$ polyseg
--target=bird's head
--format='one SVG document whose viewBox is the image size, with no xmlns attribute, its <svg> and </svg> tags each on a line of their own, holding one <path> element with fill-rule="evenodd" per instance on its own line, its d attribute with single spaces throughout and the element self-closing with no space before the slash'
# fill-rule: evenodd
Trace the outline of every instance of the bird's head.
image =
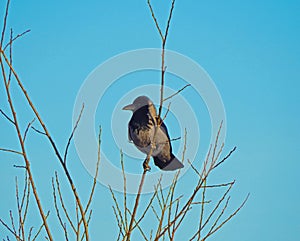
<svg viewBox="0 0 300 241">
<path fill-rule="evenodd" d="M 145 106 L 151 107 L 153 106 L 154 108 L 153 102 L 146 96 L 140 96 L 136 98 L 133 102 L 133 103 L 126 106 L 121 109 L 126 110 L 130 110 L 134 112 L 141 108 Z"/>
</svg>

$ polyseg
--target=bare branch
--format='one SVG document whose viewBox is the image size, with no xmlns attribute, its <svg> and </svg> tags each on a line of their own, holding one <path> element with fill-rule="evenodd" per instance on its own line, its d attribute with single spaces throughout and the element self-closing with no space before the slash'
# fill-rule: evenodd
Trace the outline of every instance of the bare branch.
<svg viewBox="0 0 300 241">
<path fill-rule="evenodd" d="M 122 213 L 117 200 L 115 195 L 111 187 L 109 186 L 110 191 L 115 204 L 116 210 L 117 210 L 116 215 L 117 213 L 120 219 L 120 222 L 121 226 L 124 230 L 126 233 L 126 229 L 127 229 L 125 225 L 125 223 L 123 219 Z"/>
<path fill-rule="evenodd" d="M 73 129 L 67 143 L 64 154 L 64 157 L 63 162 L 65 166 L 66 164 L 66 162 L 69 146 L 76 130 L 80 121 L 84 108 L 84 104 L 82 104 L 82 107 L 80 113 Z"/>
<path fill-rule="evenodd" d="M 215 169 L 216 168 L 231 156 L 232 154 L 236 149 L 236 147 L 234 147 L 226 156 L 213 167 Z"/>
<path fill-rule="evenodd" d="M 30 127 L 36 132 L 43 135 L 46 135 L 46 133 L 42 131 L 39 130 L 33 126 Z"/>
<path fill-rule="evenodd" d="M 45 224 L 45 222 L 43 222 L 39 228 L 36 234 L 32 240 L 33 241 L 35 241 L 41 232 L 41 231 L 43 228 Z M 48 211 L 45 217 L 47 218 L 45 219 L 47 219 L 50 213 L 50 211 Z M 45 238 L 49 239 L 51 238 L 47 237 Z"/>
<path fill-rule="evenodd" d="M 7 65 L 8 65 L 12 72 L 28 103 L 28 104 L 34 113 L 39 122 L 43 128 L 46 135 L 58 159 L 61 164 L 66 175 L 74 196 L 78 205 L 83 221 L 84 225 L 84 229 L 86 234 L 86 239 L 88 240 L 89 238 L 87 221 L 84 213 L 84 209 L 74 184 L 73 179 L 72 179 L 68 170 L 59 151 L 54 141 L 45 125 L 40 116 L 40 115 L 35 107 L 32 102 L 27 92 L 14 69 L 11 65 L 5 54 L 1 48 L 1 53 Z M 17 126 L 16 119 L 16 114 L 12 105 L 11 101 L 9 101 L 12 112 L 14 117 L 14 121 L 16 124 L 18 131 L 16 132 L 19 132 L 19 127 Z M 10 95 L 7 84 L 6 83 L 6 79 L 4 75 L 4 80 L 4 81 L 9 99 L 10 99 Z M 52 236 L 50 239 L 50 231 L 48 227 L 48 225 L 45 225 L 49 239 L 52 241 Z M 1 63 L 2 73 L 4 74 L 4 69 L 2 60 L 0 57 Z M 41 205 L 38 199 L 38 203 L 40 211 L 41 211 Z M 33 187 L 34 193 L 36 195 L 35 187 L 34 189 Z M 43 220 L 46 221 L 45 216 L 44 214 Z M 27 160 L 27 158 L 25 155 L 24 159 Z M 30 180 L 32 184 L 33 184 L 32 180 Z M 24 145 L 24 142 L 23 144 L 20 145 Z"/>
<path fill-rule="evenodd" d="M 60 187 L 60 185 L 58 175 L 56 171 L 55 173 L 55 177 L 57 189 L 57 193 L 58 193 L 61 205 L 61 206 L 68 221 L 72 228 L 75 233 L 77 232 L 75 227 L 69 215 L 69 212 L 67 210 L 66 206 L 65 206 L 62 194 Z M 54 203 L 55 204 L 56 199 L 55 192 L 54 194 L 55 189 L 53 189 L 53 197 L 55 198 Z M 63 226 L 63 224 L 65 223 L 61 222 L 62 226 Z"/>
<path fill-rule="evenodd" d="M 122 149 L 120 152 L 120 157 L 122 170 L 123 180 L 123 191 L 124 207 L 124 212 L 123 216 L 124 214 L 125 226 L 125 232 L 127 232 L 128 225 L 127 216 L 127 192 L 126 188 L 127 190 L 126 184 L 127 184 L 125 171 L 124 166 L 124 159 Z"/>
<path fill-rule="evenodd" d="M 239 207 L 227 218 L 216 228 L 210 231 L 207 235 L 208 236 L 204 238 L 203 241 L 206 240 L 204 239 L 211 235 L 217 231 L 225 224 L 235 216 L 243 207 L 247 201 L 250 195 L 250 194 L 249 192 L 245 199 Z"/>
<path fill-rule="evenodd" d="M 170 10 L 168 19 L 166 28 L 164 37 L 164 41 L 166 41 L 168 34 L 169 29 L 171 20 L 172 19 L 173 9 L 174 11 L 175 0 L 172 0 L 171 10 L 170 8 Z"/>
<path fill-rule="evenodd" d="M 157 20 L 154 13 L 153 9 L 151 5 L 150 0 L 147 0 L 148 5 L 153 19 L 155 23 L 157 29 L 162 40 L 163 42 L 164 38 L 164 37 L 160 28 Z"/>
<path fill-rule="evenodd" d="M 35 120 L 35 118 L 30 122 L 29 122 L 24 133 L 23 140 L 25 142 L 26 137 L 29 130 L 29 129 Z"/>
<path fill-rule="evenodd" d="M 9 10 L 10 0 L 7 0 L 5 12 L 4 17 L 2 31 L 0 45 L 1 50 L 2 48 L 3 43 L 5 35 L 5 34 L 7 23 L 7 19 Z"/>
<path fill-rule="evenodd" d="M 0 110 L 1 114 L 10 122 L 14 125 L 15 125 L 15 122 L 4 112 L 1 108 Z"/>
<path fill-rule="evenodd" d="M 181 92 L 186 88 L 192 85 L 190 84 L 188 84 L 186 85 L 173 94 L 167 97 L 163 100 L 164 102 L 172 98 L 177 95 Z"/>
<path fill-rule="evenodd" d="M 61 217 L 57 203 L 56 191 L 54 182 L 54 178 L 52 178 L 52 184 L 53 194 L 54 204 L 56 212 L 56 215 L 62 228 L 63 229 L 66 236 L 67 239 L 67 230 L 64 222 L 62 221 L 62 217 Z"/>
<path fill-rule="evenodd" d="M 15 150 L 3 148 L 0 148 L 0 151 L 14 153 L 19 155 L 23 155 L 23 153 Z"/>
<path fill-rule="evenodd" d="M 11 233 L 19 240 L 21 240 L 21 239 L 13 229 L 8 226 L 10 225 L 6 224 L 0 217 L 0 221 L 3 226 Z"/>
<path fill-rule="evenodd" d="M 19 38 L 28 33 L 32 30 L 29 29 L 17 35 L 10 40 L 9 43 L 8 43 L 4 46 L 3 50 L 4 52 L 7 48 L 8 47 L 15 41 Z"/>
</svg>

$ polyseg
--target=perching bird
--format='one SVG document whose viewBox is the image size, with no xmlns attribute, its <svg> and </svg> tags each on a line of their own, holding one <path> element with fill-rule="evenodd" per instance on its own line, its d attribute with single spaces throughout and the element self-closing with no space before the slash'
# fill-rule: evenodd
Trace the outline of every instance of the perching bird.
<svg viewBox="0 0 300 241">
<path fill-rule="evenodd" d="M 170 138 L 168 134 L 167 128 L 160 118 L 161 124 L 162 125 L 158 126 L 158 118 L 155 107 L 153 103 L 148 97 L 144 96 L 140 96 L 135 99 L 133 103 L 124 107 L 123 106 L 123 110 L 131 110 L 133 113 L 132 117 L 128 125 L 128 135 L 129 141 L 133 141 L 133 142 L 138 149 L 144 153 L 148 154 L 151 149 L 151 142 L 156 145 L 152 147 L 153 151 L 151 155 L 153 157 L 155 165 L 159 167 L 160 169 L 168 171 L 171 170 L 175 170 L 183 167 L 183 164 L 173 155 L 172 151 L 172 147 L 170 142 Z M 152 142 L 155 132 L 156 127 L 158 128 L 156 133 L 154 142 Z M 146 164 L 148 164 L 144 162 L 144 168 L 149 168 Z"/>
</svg>

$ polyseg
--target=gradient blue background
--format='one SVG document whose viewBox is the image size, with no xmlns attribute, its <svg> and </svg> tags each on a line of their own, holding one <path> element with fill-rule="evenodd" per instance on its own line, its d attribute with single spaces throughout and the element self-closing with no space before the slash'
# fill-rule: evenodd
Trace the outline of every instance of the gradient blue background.
<svg viewBox="0 0 300 241">
<path fill-rule="evenodd" d="M 300 151 L 299 132 L 300 114 L 299 110 L 300 68 L 300 5 L 299 1 L 255 1 L 177 1 L 167 44 L 167 48 L 188 56 L 205 68 L 215 82 L 223 99 L 227 116 L 227 135 L 225 152 L 237 144 L 238 150 L 234 155 L 216 174 L 216 180 L 238 180 L 233 194 L 231 208 L 237 207 L 249 191 L 251 194 L 248 203 L 238 215 L 218 233 L 211 240 L 251 241 L 256 240 L 271 241 L 282 240 L 292 241 L 300 239 L 300 193 L 299 189 Z M 86 77 L 94 68 L 107 59 L 122 52 L 139 48 L 160 47 L 160 40 L 148 9 L 146 1 L 89 1 L 84 3 L 77 1 L 14 1 L 11 5 L 8 25 L 13 28 L 15 34 L 31 28 L 30 34 L 16 42 L 14 49 L 14 59 L 15 67 L 53 136 L 59 148 L 63 150 L 72 127 L 72 111 L 77 92 Z M 48 142 L 42 137 L 31 131 L 28 137 L 28 153 L 32 160 L 32 167 L 45 210 L 51 209 L 52 202 L 51 179 L 55 169 L 61 173 L 59 165 L 51 151 Z M 91 227 L 91 240 L 112 240 L 116 239 L 117 227 L 111 207 L 112 203 L 109 191 L 104 186 L 98 184 L 93 205 L 94 212 Z M 9 220 L 9 209 L 15 209 L 14 176 L 22 177 L 22 170 L 13 168 L 13 164 L 23 164 L 18 157 L 10 154 L 0 153 L 0 190 L 1 196 L 0 217 Z M 86 199 L 92 179 L 85 170 L 72 147 L 70 151 L 71 171 L 84 201 Z M 4 119 L 0 117 L 0 147 L 18 148 L 13 128 Z M 24 100 L 13 83 L 15 101 L 24 129 L 33 116 L 22 104 Z M 158 17 L 159 22 L 164 23 L 169 9 L 169 1 L 153 1 L 153 5 Z M 32 216 L 30 222 L 37 227 L 41 220 L 35 211 L 33 199 L 31 203 Z M 5 94 L 0 91 L 0 108 L 8 112 Z M 187 185 L 192 172 L 188 172 L 181 187 L 183 191 L 194 188 Z M 56 233 L 55 215 L 53 211 L 49 218 L 52 230 Z M 194 219 L 182 228 L 180 237 L 190 230 L 189 226 L 198 220 Z M 1 0 L 0 7 L 2 17 L 5 3 Z M 4 229 L 0 226 L 0 235 L 4 237 Z M 57 241 L 61 238 L 61 234 L 57 234 Z"/>
</svg>

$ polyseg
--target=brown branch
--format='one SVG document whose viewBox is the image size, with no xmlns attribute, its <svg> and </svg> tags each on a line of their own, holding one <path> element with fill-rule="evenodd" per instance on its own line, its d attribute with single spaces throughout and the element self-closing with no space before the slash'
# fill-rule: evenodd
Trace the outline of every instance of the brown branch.
<svg viewBox="0 0 300 241">
<path fill-rule="evenodd" d="M 55 172 L 55 177 L 57 189 L 57 193 L 58 193 L 61 205 L 61 206 L 68 221 L 74 232 L 75 233 L 77 233 L 76 229 L 69 215 L 69 212 L 67 210 L 66 206 L 65 206 L 62 194 L 60 187 L 59 178 L 58 179 L 58 174 L 59 173 Z M 54 201 L 55 207 L 56 205 L 56 197 L 55 192 L 54 194 L 55 189 L 53 189 L 53 197 L 55 198 Z M 61 223 L 63 227 L 63 222 L 61 222 Z"/>
<path fill-rule="evenodd" d="M 3 22 L 2 32 L 1 36 L 0 47 L 2 50 L 2 47 L 5 35 L 6 28 L 7 24 L 7 20 L 9 11 L 10 0 L 7 0 L 5 12 Z"/>
<path fill-rule="evenodd" d="M 37 110 L 33 104 L 27 92 L 14 69 L 10 64 L 9 61 L 6 56 L 2 49 L 1 48 L 1 53 L 6 63 L 12 71 L 12 72 L 28 103 L 42 127 L 43 127 L 45 134 L 47 137 L 58 159 L 61 164 L 66 175 L 69 183 L 71 187 L 72 191 L 77 203 L 83 220 L 85 233 L 86 233 L 86 240 L 89 240 L 88 227 L 86 219 L 84 214 L 84 210 L 80 199 L 73 181 L 67 168 L 64 164 L 63 158 L 62 157 L 59 152 L 57 147 L 49 132 L 41 118 Z M 48 228 L 48 224 L 44 226 Z M 6 88 L 8 88 L 6 84 L 5 83 Z M 3 65 L 2 60 L 1 63 Z M 46 221 L 45 217 L 44 220 Z"/>
<path fill-rule="evenodd" d="M 29 122 L 24 133 L 23 140 L 25 142 L 26 137 L 29 130 L 29 129 L 35 120 L 35 118 L 30 122 Z"/>
<path fill-rule="evenodd" d="M 148 170 L 149 169 L 145 168 L 144 169 L 141 179 L 138 191 L 136 198 L 134 207 L 133 212 L 131 216 L 130 225 L 129 223 L 128 232 L 126 234 L 126 241 L 130 241 L 131 231 L 132 233 L 133 228 L 132 228 L 134 223 L 135 217 L 137 210 L 137 208 L 139 204 L 140 197 L 142 190 L 146 175 L 146 174 Z"/>
<path fill-rule="evenodd" d="M 12 65 L 12 43 L 10 46 L 9 52 L 10 64 Z M 10 86 L 11 79 L 12 73 L 11 69 L 9 69 L 9 73 L 8 78 L 7 85 Z M 12 38 L 13 34 L 13 31 L 14 30 L 10 29 L 10 41 L 11 41 L 13 37 Z"/>
<path fill-rule="evenodd" d="M 162 178 L 162 176 L 161 176 L 156 187 L 155 186 L 155 190 L 147 206 L 141 216 L 136 223 L 135 227 L 134 225 L 132 229 L 134 229 L 144 218 L 146 214 L 150 208 L 157 194 L 158 186 L 161 182 Z"/>
<path fill-rule="evenodd" d="M 57 202 L 56 189 L 55 190 L 54 178 L 52 178 L 52 186 L 53 192 L 54 206 L 56 211 L 56 215 L 62 228 L 64 231 L 66 239 L 68 239 L 67 236 L 67 231 L 65 223 L 62 220 L 62 218 L 60 214 Z"/>
<path fill-rule="evenodd" d="M 0 61 L 2 72 L 3 79 L 6 91 L 6 93 L 10 109 L 13 116 L 13 122 L 15 123 L 15 127 L 20 145 L 22 150 L 24 160 L 26 165 L 26 169 L 28 173 L 30 182 L 32 186 L 33 192 L 39 211 L 40 215 L 43 220 L 45 229 L 46 229 L 47 235 L 50 241 L 52 241 L 53 240 L 49 227 L 47 223 L 46 217 L 43 210 L 35 185 L 31 171 L 30 167 L 30 163 L 27 157 L 27 155 L 25 149 L 24 142 L 22 138 L 21 133 L 18 122 L 17 116 L 11 97 L 9 87 L 7 83 L 6 74 L 5 75 L 4 65 L 2 60 L 2 56 L 4 57 L 7 64 L 12 68 L 9 61 L 7 59 L 4 52 L 3 52 L 1 48 Z"/>
<path fill-rule="evenodd" d="M 15 125 L 14 121 L 1 109 L 0 110 L 1 114 L 10 122 L 14 125 Z"/>
<path fill-rule="evenodd" d="M 206 190 L 206 182 L 207 180 L 204 181 L 202 196 L 202 200 L 200 216 L 199 227 L 198 240 L 200 240 L 201 234 L 202 225 L 204 213 L 205 198 Z"/>
<path fill-rule="evenodd" d="M 19 155 L 23 155 L 23 153 L 15 150 L 3 148 L 0 148 L 0 151 L 14 153 Z"/>
<path fill-rule="evenodd" d="M 133 222 L 135 222 L 135 226 L 137 227 L 144 239 L 144 240 L 148 241 L 148 240 L 144 232 L 136 220 Z M 128 211 L 130 215 L 132 215 L 129 209 L 126 211 Z"/>
<path fill-rule="evenodd" d="M 153 212 L 154 213 L 157 220 L 157 221 L 161 220 L 159 218 L 159 216 L 155 209 L 153 205 L 151 205 L 151 208 Z"/>
<path fill-rule="evenodd" d="M 167 38 L 170 25 L 170 24 L 172 17 L 173 12 L 175 4 L 175 0 L 172 0 L 171 10 L 170 8 L 170 10 L 168 19 L 166 28 L 164 38 L 165 42 Z"/>
<path fill-rule="evenodd" d="M 87 221 L 88 225 L 89 225 L 91 219 L 92 213 L 93 210 L 90 210 Z M 83 233 L 80 240 L 83 241 L 84 237 L 85 237 L 85 233 Z"/>
<path fill-rule="evenodd" d="M 226 156 L 213 167 L 214 169 L 218 167 L 220 165 L 231 156 L 234 151 L 235 151 L 237 147 L 234 147 Z"/>
<path fill-rule="evenodd" d="M 167 97 L 162 101 L 166 102 L 165 101 L 170 99 L 177 95 L 181 92 L 186 88 L 192 85 L 190 84 L 188 84 L 186 85 L 173 94 Z"/>
<path fill-rule="evenodd" d="M 63 162 L 64 164 L 65 166 L 66 164 L 67 156 L 69 147 L 72 139 L 77 128 L 81 118 L 84 108 L 84 104 L 82 104 L 82 107 L 80 113 L 76 122 L 69 138 L 65 149 Z"/>
<path fill-rule="evenodd" d="M 120 219 L 120 223 L 125 232 L 126 235 L 126 228 L 125 223 L 123 219 L 122 213 L 117 200 L 115 195 L 110 185 L 109 188 L 109 189 L 111 193 L 115 206 L 116 210 L 117 210 L 116 214 L 118 214 L 118 216 Z M 114 207 L 113 208 L 114 210 Z"/>
<path fill-rule="evenodd" d="M 8 224 L 6 224 L 0 217 L 0 221 L 3 226 L 17 238 L 17 240 L 22 240 L 12 228 L 10 228 Z"/>
<path fill-rule="evenodd" d="M 119 240 L 121 234 L 123 237 L 125 236 L 123 232 L 123 227 L 121 222 L 119 218 L 119 214 L 118 216 L 115 206 L 112 206 L 113 210 L 117 223 L 117 224 L 119 228 L 119 233 L 117 241 L 118 240 Z"/>
<path fill-rule="evenodd" d="M 8 42 L 10 43 L 8 43 L 4 46 L 3 50 L 4 52 L 7 48 L 7 47 L 11 46 L 14 41 L 26 34 L 30 32 L 32 30 L 29 29 L 17 35 Z"/>
<path fill-rule="evenodd" d="M 11 225 L 13 231 L 15 232 L 13 233 L 17 233 L 14 222 L 13 213 L 12 215 L 12 210 L 9 211 L 11 223 L 12 227 Z"/>
<path fill-rule="evenodd" d="M 100 125 L 99 129 L 98 140 L 98 150 L 97 157 L 96 170 L 95 174 L 93 178 L 93 183 L 92 187 L 87 204 L 86 203 L 85 213 L 84 211 L 85 215 L 87 213 L 93 198 L 97 182 L 98 172 L 99 172 L 99 168 L 101 157 L 101 139 L 102 129 Z M 82 218 L 79 223 L 80 225 L 82 221 Z"/>
<path fill-rule="evenodd" d="M 2 49 L 1 48 L 1 53 L 6 63 L 12 71 L 13 74 L 18 83 L 18 84 L 22 91 L 30 107 L 43 128 L 46 135 L 58 159 L 62 166 L 72 190 L 73 194 L 74 195 L 83 219 L 84 228 L 86 235 L 86 240 L 89 240 L 88 227 L 86 219 L 84 215 L 84 210 L 80 199 L 73 181 L 67 168 L 64 164 L 63 158 L 62 157 L 59 152 L 57 147 L 48 130 L 46 126 L 42 120 L 38 112 L 32 102 L 18 75 L 13 68 L 10 63 Z M 4 71 L 4 69 L 2 66 L 2 70 Z M 5 84 L 6 88 L 8 88 L 6 84 Z M 3 65 L 2 60 L 1 63 Z M 47 225 L 44 226 L 47 227 Z M 6 79 L 5 82 L 6 83 Z"/>
<path fill-rule="evenodd" d="M 20 168 L 27 169 L 27 167 L 22 165 L 13 165 L 13 167 L 18 168 Z"/>
<path fill-rule="evenodd" d="M 221 121 L 219 128 L 217 133 L 215 142 L 212 155 L 211 166 L 213 166 L 216 160 L 215 157 L 216 151 L 218 144 L 218 142 L 219 138 L 223 123 L 223 121 Z"/>
<path fill-rule="evenodd" d="M 200 236 L 201 232 L 204 228 L 209 222 L 214 214 L 218 209 L 219 207 L 222 203 L 232 188 L 235 182 L 236 181 L 233 181 L 228 188 L 221 198 L 220 198 L 218 202 L 211 212 L 210 213 L 203 225 L 199 226 L 198 230 L 197 231 L 191 239 L 192 241 L 194 237 L 198 236 L 198 240 L 200 240 Z M 213 229 L 214 227 L 215 226 L 210 227 Z M 220 213 L 224 214 L 223 213 L 224 211 Z M 226 205 L 225 205 L 226 207 L 228 206 Z"/>
<path fill-rule="evenodd" d="M 41 231 L 43 228 L 45 224 L 44 221 L 39 228 L 36 234 L 32 240 L 33 241 L 35 241 L 41 232 Z M 50 211 L 48 211 L 46 215 L 46 219 L 47 219 L 50 213 Z M 47 240 L 47 237 L 46 238 Z"/>
<path fill-rule="evenodd" d="M 227 218 L 216 228 L 215 229 L 210 231 L 207 235 L 207 237 L 206 237 L 201 241 L 203 241 L 209 236 L 213 234 L 217 231 L 232 218 L 241 210 L 247 201 L 250 195 L 250 194 L 249 192 L 245 199 L 239 207 Z"/>
<path fill-rule="evenodd" d="M 175 190 L 180 172 L 180 170 L 179 170 L 174 177 L 174 178 L 170 187 L 171 191 L 171 195 L 168 215 L 168 226 L 171 222 L 171 218 L 173 203 L 176 202 L 175 215 L 176 216 L 178 211 L 179 205 L 179 198 L 174 201 L 174 196 Z M 187 141 L 187 132 L 185 127 L 184 138 L 184 144 L 182 156 L 182 162 L 184 162 L 185 158 L 186 149 Z M 169 236 L 170 240 L 173 240 L 175 235 L 176 230 L 175 227 L 175 222 L 171 233 L 171 226 L 167 229 Z"/>
<path fill-rule="evenodd" d="M 33 126 L 31 126 L 32 129 L 38 133 L 44 135 L 46 135 L 46 133 L 39 130 Z"/>
<path fill-rule="evenodd" d="M 162 122 L 165 120 L 170 110 L 171 102 L 169 102 L 166 113 L 165 114 L 163 118 L 162 117 Z"/>
<path fill-rule="evenodd" d="M 162 40 L 164 39 L 164 37 L 160 28 L 158 22 L 156 18 L 152 7 L 151 4 L 150 0 L 147 0 L 148 5 L 153 19 L 157 29 Z"/>
<path fill-rule="evenodd" d="M 18 231 L 19 236 L 23 235 L 22 236 L 22 239 L 25 240 L 25 236 L 24 223 L 22 215 L 22 210 L 20 202 L 19 195 L 18 180 L 16 176 L 15 179 L 15 189 L 17 205 L 18 215 L 19 221 L 18 221 L 19 226 Z M 26 188 L 26 185 L 25 186 Z"/>
<path fill-rule="evenodd" d="M 181 209 L 179 212 L 168 225 L 167 227 L 163 229 L 163 230 L 158 236 L 155 240 L 157 240 L 162 236 L 163 236 L 166 231 L 168 231 L 169 228 L 174 225 L 176 221 L 180 218 L 179 222 L 176 227 L 175 230 L 177 229 L 187 213 L 189 211 L 194 199 L 199 191 L 203 185 L 203 184 L 207 177 L 214 168 L 214 166 L 210 165 L 208 170 L 206 172 L 206 168 L 209 160 L 210 152 L 211 149 L 210 149 L 207 155 L 206 160 L 204 163 L 202 174 L 201 175 L 198 171 L 197 174 L 199 174 L 199 181 L 190 197 L 183 207 Z M 218 145 L 218 139 L 220 134 L 220 130 L 217 135 L 216 139 L 213 150 L 215 150 L 212 152 L 216 153 L 216 148 L 215 146 Z M 213 157 L 212 159 L 212 163 L 214 161 Z"/>
<path fill-rule="evenodd" d="M 23 194 L 23 198 L 21 204 L 21 206 L 22 210 L 25 202 L 25 209 L 23 215 L 23 219 L 25 223 L 25 221 L 27 216 L 29 204 L 30 198 L 30 182 L 26 171 L 25 174 L 25 180 L 26 180 L 25 182 Z M 25 196 L 25 192 L 27 191 L 26 198 Z M 26 184 L 26 189 L 25 187 Z"/>
<path fill-rule="evenodd" d="M 120 158 L 122 170 L 123 182 L 123 192 L 124 208 L 124 212 L 123 216 L 124 214 L 125 226 L 125 232 L 127 232 L 128 225 L 127 216 L 127 192 L 126 188 L 127 190 L 126 184 L 127 186 L 126 176 L 124 166 L 124 159 L 122 149 L 120 152 Z"/>
<path fill-rule="evenodd" d="M 33 230 L 34 227 L 32 225 L 29 230 L 28 236 L 27 240 L 30 241 L 31 239 L 32 234 Z"/>
</svg>

